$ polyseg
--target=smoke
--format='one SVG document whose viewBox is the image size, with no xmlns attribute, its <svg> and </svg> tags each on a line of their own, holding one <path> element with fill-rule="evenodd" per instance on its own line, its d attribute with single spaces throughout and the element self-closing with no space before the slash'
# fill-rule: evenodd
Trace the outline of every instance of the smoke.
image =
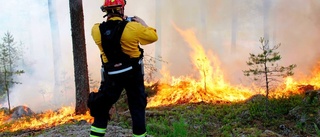
<svg viewBox="0 0 320 137">
<path fill-rule="evenodd" d="M 23 69 L 26 73 L 16 77 L 16 81 L 20 82 L 23 84 L 18 84 L 9 90 L 10 92 L 10 98 L 11 106 L 13 107 L 21 105 L 27 105 L 35 111 L 58 108 L 64 105 L 71 105 L 71 102 L 74 102 L 74 90 L 72 58 L 71 48 L 72 49 L 70 34 L 70 27 L 68 11 L 68 3 L 62 2 L 62 0 L 53 2 L 54 6 L 61 7 L 57 11 L 59 31 L 55 30 L 51 30 L 48 6 L 48 1 L 37 1 L 33 0 L 17 1 L 1 0 L 1 7 L 2 13 L 0 17 L 2 21 L 0 31 L 1 37 L 4 32 L 9 31 L 14 37 L 16 42 L 22 42 L 23 50 L 24 55 L 22 59 L 21 69 Z M 60 71 L 59 78 L 65 83 L 61 83 L 62 89 L 57 89 L 58 91 L 54 92 L 54 69 L 53 48 L 52 43 L 62 43 L 54 46 L 62 46 L 58 56 L 62 59 L 59 64 Z M 54 31 L 59 32 L 60 38 L 61 38 L 59 42 L 52 42 L 51 32 Z M 59 100 L 54 100 L 53 93 L 59 93 Z M 5 100 L 4 105 L 2 106 L 7 106 Z M 58 28 L 56 25 L 52 28 Z"/>
<path fill-rule="evenodd" d="M 261 0 L 255 1 L 244 0 L 240 2 L 233 0 L 219 0 L 187 1 L 162 1 L 168 6 L 163 8 L 164 20 L 167 21 L 162 23 L 161 37 L 163 52 L 162 56 L 169 61 L 169 69 L 172 75 L 181 75 L 196 74 L 192 69 L 189 54 L 190 50 L 187 45 L 172 27 L 171 21 L 182 29 L 193 29 L 196 33 L 197 37 L 205 48 L 216 54 L 221 61 L 222 68 L 228 81 L 234 84 L 244 84 L 247 78 L 243 76 L 242 70 L 247 69 L 246 63 L 250 53 L 256 53 L 260 52 L 259 45 L 259 37 L 267 37 L 271 46 L 281 43 L 281 47 L 278 50 L 282 56 L 282 60 L 278 64 L 285 66 L 296 63 L 299 67 L 295 69 L 296 77 L 300 77 L 308 74 L 319 59 L 320 48 L 317 44 L 319 37 L 319 19 L 317 15 L 320 3 L 316 1 L 283 0 L 283 1 L 270 0 L 266 1 Z M 236 45 L 236 50 L 231 49 Z"/>
<path fill-rule="evenodd" d="M 300 1 L 296 1 L 291 5 L 285 6 L 285 3 L 281 2 L 276 6 L 273 14 L 275 14 L 274 19 L 276 23 L 276 27 L 275 36 L 277 38 L 277 42 L 281 42 L 283 46 L 282 45 L 280 53 L 283 53 L 283 63 L 292 62 L 298 65 L 298 67 L 296 70 L 297 77 L 309 74 L 311 70 L 320 59 L 320 48 L 317 43 L 319 42 L 319 24 L 317 24 L 319 18 L 316 13 L 318 11 L 313 7 L 317 7 L 318 10 L 320 5 L 319 1 L 308 1 L 304 2 Z M 280 12 L 282 14 L 276 14 Z"/>
<path fill-rule="evenodd" d="M 0 36 L 8 31 L 14 36 L 15 40 L 23 42 L 24 55 L 21 67 L 26 73 L 16 78 L 16 79 L 23 84 L 15 85 L 10 91 L 10 99 L 11 107 L 22 105 L 27 105 L 34 111 L 40 111 L 59 108 L 62 106 L 67 106 L 74 105 L 75 99 L 75 94 L 73 68 L 73 59 L 70 21 L 69 4 L 67 0 L 61 0 L 51 1 L 54 7 L 58 8 L 55 11 L 58 23 L 57 26 L 53 26 L 53 28 L 59 28 L 59 31 L 55 30 L 51 30 L 48 1 L 27 0 L 23 1 L 0 0 L 0 10 L 1 12 L 0 17 L 1 21 Z M 84 11 L 86 44 L 88 61 L 89 75 L 94 81 L 100 81 L 100 57 L 98 49 L 91 37 L 91 28 L 95 23 L 99 23 L 105 20 L 102 16 L 105 14 L 101 12 L 100 7 L 103 3 L 103 0 L 98 1 L 83 1 Z M 54 90 L 55 83 L 54 72 L 54 62 L 53 48 L 57 48 L 52 46 L 52 31 L 59 32 L 58 36 L 60 40 L 56 46 L 60 46 L 59 60 L 59 89 Z M 145 14 L 145 10 L 151 11 L 152 7 L 141 10 L 137 10 L 135 3 L 129 2 L 126 8 L 129 16 L 138 15 L 143 18 L 150 18 L 154 16 L 153 14 Z M 145 19 L 148 24 L 154 24 L 154 21 Z M 7 101 L 1 101 L 2 106 L 7 106 Z M 54 97 L 58 94 L 59 98 Z M 151 2 L 147 2 L 146 6 Z M 152 55 L 152 48 L 150 52 Z"/>
<path fill-rule="evenodd" d="M 296 71 L 297 77 L 309 74 L 312 68 L 320 58 L 319 36 L 320 32 L 320 20 L 317 14 L 320 8 L 320 2 L 313 0 L 304 1 L 298 0 L 270 0 L 266 3 L 262 0 L 244 0 L 240 2 L 233 0 L 203 0 L 199 1 L 183 0 L 161 0 L 161 8 L 157 10 L 156 0 L 127 0 L 127 5 L 125 11 L 126 15 L 131 16 L 137 15 L 143 19 L 149 26 L 158 27 L 159 42 L 143 47 L 148 55 L 159 53 L 167 64 L 163 64 L 170 72 L 174 76 L 197 74 L 190 59 L 190 48 L 172 25 L 176 24 L 182 30 L 189 29 L 193 30 L 204 48 L 218 57 L 221 63 L 221 67 L 227 80 L 234 84 L 244 84 L 246 79 L 241 71 L 247 69 L 246 62 L 250 54 L 259 52 L 259 38 L 267 35 L 272 45 L 281 43 L 279 50 L 282 56 L 281 65 L 298 64 Z M 60 80 L 63 81 L 59 91 L 53 91 L 54 83 L 53 49 L 51 39 L 50 21 L 47 1 L 31 0 L 18 1 L 6 0 L 0 0 L 0 17 L 1 23 L 0 36 L 7 31 L 12 33 L 16 41 L 22 41 L 25 48 L 23 69 L 27 72 L 16 78 L 23 84 L 17 85 L 11 89 L 11 106 L 27 105 L 34 111 L 57 108 L 65 105 L 70 106 L 75 102 L 75 94 L 73 70 L 73 62 L 69 8 L 68 0 L 56 0 L 54 3 L 57 8 L 56 13 L 59 25 L 61 69 Z M 100 81 L 100 64 L 99 51 L 91 37 L 91 28 L 94 23 L 99 23 L 105 20 L 100 8 L 104 0 L 88 1 L 83 0 L 86 41 L 89 75 L 95 81 Z M 63 97 L 57 100 L 53 98 L 53 92 L 59 92 Z M 156 51 L 155 46 L 161 46 L 160 51 Z"/>
</svg>

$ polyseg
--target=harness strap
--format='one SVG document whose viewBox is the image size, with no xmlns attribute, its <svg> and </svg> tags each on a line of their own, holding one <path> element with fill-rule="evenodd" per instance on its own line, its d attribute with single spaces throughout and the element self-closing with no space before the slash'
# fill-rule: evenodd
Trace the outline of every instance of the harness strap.
<svg viewBox="0 0 320 137">
<path fill-rule="evenodd" d="M 113 75 L 122 73 L 137 68 L 141 65 L 142 60 L 143 56 L 143 49 L 138 46 L 140 52 L 140 56 L 137 58 L 130 58 L 130 56 L 122 51 L 121 42 L 120 42 L 122 34 L 126 25 L 129 22 L 125 21 L 115 20 L 111 20 L 106 22 L 101 23 L 99 27 L 101 35 L 101 39 L 103 51 L 108 59 L 108 63 L 103 63 L 103 60 L 102 63 L 104 68 L 108 75 Z"/>
<path fill-rule="evenodd" d="M 127 62 L 129 59 L 130 61 L 130 56 L 124 53 L 123 53 L 120 41 L 123 31 L 125 27 L 128 22 L 126 21 L 121 21 L 117 20 L 115 21 L 111 20 L 111 21 L 104 22 L 100 24 L 99 29 L 100 27 L 101 39 L 103 51 L 105 54 L 108 60 L 108 62 L 116 63 L 123 62 Z"/>
</svg>

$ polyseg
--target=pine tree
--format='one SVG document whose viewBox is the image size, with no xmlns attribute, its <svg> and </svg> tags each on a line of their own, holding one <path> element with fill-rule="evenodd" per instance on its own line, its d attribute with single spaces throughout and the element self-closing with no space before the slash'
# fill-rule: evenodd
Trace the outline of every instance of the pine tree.
<svg viewBox="0 0 320 137">
<path fill-rule="evenodd" d="M 285 77 L 294 75 L 293 70 L 296 66 L 295 64 L 292 64 L 286 67 L 280 66 L 276 63 L 277 61 L 281 60 L 281 56 L 279 52 L 275 51 L 282 45 L 280 44 L 276 45 L 272 47 L 269 47 L 269 41 L 263 38 L 259 38 L 261 39 L 259 40 L 261 44 L 260 48 L 262 51 L 262 53 L 256 54 L 248 53 L 250 54 L 248 63 L 246 62 L 249 67 L 249 70 L 245 70 L 243 71 L 245 76 L 253 76 L 255 81 L 262 80 L 264 80 L 265 84 L 263 84 L 263 88 L 265 86 L 266 94 L 267 99 L 270 91 L 270 83 L 278 81 L 280 77 Z"/>
<path fill-rule="evenodd" d="M 9 110 L 11 110 L 10 101 L 10 93 L 9 89 L 14 85 L 12 84 L 20 84 L 20 82 L 15 81 L 14 78 L 15 78 L 14 75 L 18 75 L 24 73 L 24 71 L 22 70 L 17 70 L 18 60 L 20 60 L 20 54 L 22 53 L 19 49 L 19 48 L 15 46 L 16 44 L 12 35 L 8 32 L 6 32 L 4 37 L 2 38 L 3 42 L 3 43 L 0 44 L 0 73 L 1 75 L 0 80 L 0 84 L 4 92 L 1 93 L 6 94 L 8 103 Z"/>
</svg>

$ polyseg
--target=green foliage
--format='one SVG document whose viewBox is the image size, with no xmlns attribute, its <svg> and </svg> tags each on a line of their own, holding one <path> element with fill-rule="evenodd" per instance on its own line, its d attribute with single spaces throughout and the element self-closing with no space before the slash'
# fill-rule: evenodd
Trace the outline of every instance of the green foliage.
<svg viewBox="0 0 320 137">
<path fill-rule="evenodd" d="M 15 46 L 16 44 L 12 35 L 8 32 L 7 31 L 2 39 L 2 41 L 4 42 L 0 43 L 0 76 L 1 74 L 0 81 L 0 87 L 2 87 L 2 89 L 0 91 L 4 91 L 5 92 L 0 92 L 1 93 L 0 96 L 1 96 L 6 93 L 8 95 L 7 96 L 9 107 L 10 110 L 9 90 L 9 88 L 13 86 L 13 84 L 20 84 L 20 82 L 15 81 L 14 78 L 15 75 L 19 75 L 25 72 L 22 70 L 17 70 L 18 64 L 18 59 L 19 61 L 22 53 L 22 52 L 19 48 Z"/>
<path fill-rule="evenodd" d="M 320 136 L 320 130 L 317 125 L 318 124 L 314 123 L 314 127 L 316 131 L 317 136 Z"/>
<path fill-rule="evenodd" d="M 162 117 L 161 116 L 159 120 L 153 119 L 149 122 L 153 124 L 148 124 L 147 127 L 148 134 L 155 135 L 155 134 L 161 137 L 184 137 L 188 136 L 188 127 L 183 118 L 181 118 L 176 121 L 173 121 L 171 124 L 166 118 Z M 165 121 L 160 121 L 163 120 Z"/>
<path fill-rule="evenodd" d="M 173 136 L 171 137 L 186 137 L 187 135 L 187 126 L 183 119 L 179 119 L 179 120 L 178 122 L 174 122 L 173 125 L 173 130 L 174 128 Z"/>
<path fill-rule="evenodd" d="M 243 72 L 245 76 L 253 76 L 255 81 L 260 80 L 262 80 L 266 83 L 262 86 L 266 88 L 266 95 L 268 99 L 268 97 L 270 85 L 271 82 L 279 81 L 279 77 L 285 77 L 294 75 L 293 70 L 296 66 L 295 64 L 290 65 L 286 67 L 282 66 L 279 66 L 276 62 L 280 60 L 281 60 L 281 56 L 279 52 L 275 51 L 282 45 L 280 44 L 276 45 L 272 47 L 269 47 L 269 41 L 264 39 L 265 38 L 260 38 L 260 42 L 261 44 L 260 48 L 262 52 L 258 54 L 255 54 L 249 53 L 249 61 L 246 62 L 249 67 L 249 69 L 248 70 L 244 70 Z"/>
<path fill-rule="evenodd" d="M 158 111 L 167 112 L 160 116 L 147 117 L 148 129 L 148 133 L 154 136 L 164 136 L 173 135 L 175 127 L 173 123 L 180 125 L 182 124 L 183 129 L 187 129 L 187 136 L 197 136 L 201 137 L 210 136 L 240 136 L 244 135 L 249 136 L 259 136 L 266 130 L 270 130 L 280 134 L 283 131 L 278 127 L 281 125 L 285 125 L 292 129 L 294 133 L 306 135 L 317 134 L 313 123 L 314 119 L 310 118 L 305 122 L 301 122 L 300 119 L 294 119 L 288 113 L 298 106 L 302 106 L 303 110 L 298 110 L 304 114 L 313 114 L 315 119 L 318 116 L 316 112 L 319 112 L 318 106 L 314 106 L 307 108 L 304 107 L 303 97 L 300 95 L 296 95 L 292 96 L 275 99 L 269 99 L 270 108 L 268 108 L 268 116 L 265 112 L 267 108 L 263 107 L 265 103 L 265 100 L 228 104 L 195 104 L 183 105 L 161 108 L 153 108 L 148 111 L 156 110 Z M 180 122 L 184 121 L 185 125 Z"/>
<path fill-rule="evenodd" d="M 2 41 L 4 42 L 0 43 L 0 62 L 1 60 L 0 67 L 0 75 L 2 76 L 0 80 L 1 85 L 5 87 L 6 83 L 8 82 L 9 85 L 16 84 L 19 82 L 14 81 L 13 78 L 14 75 L 18 75 L 24 73 L 24 71 L 22 70 L 17 70 L 18 62 L 21 58 L 22 51 L 17 47 L 13 37 L 8 31 L 7 33 L 3 34 L 5 35 L 2 39 Z"/>
</svg>

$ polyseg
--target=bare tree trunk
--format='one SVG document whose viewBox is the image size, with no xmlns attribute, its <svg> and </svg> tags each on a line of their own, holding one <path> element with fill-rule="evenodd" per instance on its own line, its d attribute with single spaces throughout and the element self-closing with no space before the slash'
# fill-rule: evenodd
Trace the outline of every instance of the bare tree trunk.
<svg viewBox="0 0 320 137">
<path fill-rule="evenodd" d="M 263 3 L 264 8 L 263 11 L 263 21 L 264 25 L 263 23 L 264 27 L 264 38 L 268 40 L 270 39 L 269 36 L 269 28 L 270 22 L 269 24 L 270 20 L 269 17 L 270 11 L 271 1 L 269 0 L 264 0 Z M 269 48 L 269 44 L 267 47 Z"/>
<path fill-rule="evenodd" d="M 269 93 L 269 84 L 268 71 L 267 62 L 264 62 L 264 71 L 265 75 L 266 87 L 266 92 L 265 107 L 265 116 L 268 116 L 269 104 L 269 98 L 268 100 Z M 265 60 L 267 60 L 267 56 L 265 56 Z M 264 47 L 267 48 L 269 49 L 269 47 Z"/>
<path fill-rule="evenodd" d="M 237 4 L 238 4 L 236 0 L 233 0 L 232 3 L 232 23 L 230 24 L 232 24 L 231 28 L 232 26 L 231 34 L 232 32 L 231 41 L 231 52 L 232 54 L 236 54 L 237 53 L 236 50 L 237 39 L 238 23 L 238 13 Z"/>
<path fill-rule="evenodd" d="M 5 84 L 6 93 L 7 93 L 8 107 L 9 111 L 11 111 L 11 107 L 10 98 L 9 89 L 7 84 Z"/>
<path fill-rule="evenodd" d="M 10 95 L 9 86 L 10 88 L 10 82 L 13 82 L 9 80 L 7 82 L 7 75 L 8 77 L 7 73 L 8 74 L 10 75 L 8 76 L 12 76 L 13 71 L 12 67 L 12 63 L 11 50 L 11 44 L 8 43 L 7 47 L 8 45 L 8 47 L 9 67 L 9 74 L 8 72 L 5 66 L 5 77 L 6 83 L 5 81 L 5 86 L 7 93 L 7 95 L 8 99 L 7 97 L 8 103 L 9 111 L 11 110 Z"/>
<path fill-rule="evenodd" d="M 54 91 L 53 89 L 54 95 L 54 100 L 58 100 L 59 98 L 59 94 L 60 86 L 59 88 L 60 83 L 59 76 L 60 70 L 59 65 L 60 67 L 60 51 L 61 53 L 60 46 L 60 40 L 58 23 L 55 10 L 54 1 L 50 0 L 48 0 L 48 4 L 50 21 L 51 30 L 52 46 L 53 51 L 54 73 Z"/>
<path fill-rule="evenodd" d="M 8 72 L 5 65 L 4 66 L 4 83 L 5 89 L 7 96 L 8 105 L 9 111 L 11 111 L 10 98 L 9 85 L 9 81 L 7 80 L 7 76 Z"/>
<path fill-rule="evenodd" d="M 161 34 L 162 28 L 161 29 L 162 22 L 161 22 L 162 20 L 162 13 L 161 15 L 162 3 L 164 3 L 160 0 L 157 0 L 156 3 L 156 26 L 157 32 L 160 38 L 162 33 Z M 155 58 L 157 58 L 161 57 L 162 52 L 160 51 L 162 51 L 161 40 L 158 40 L 157 44 L 156 42 L 155 51 Z M 160 70 L 162 69 L 162 62 L 160 61 L 156 61 L 156 68 Z"/>
<path fill-rule="evenodd" d="M 268 100 L 269 90 L 269 84 L 268 71 L 267 62 L 264 62 L 264 71 L 265 75 L 266 89 L 266 97 Z M 265 56 L 265 60 L 267 60 L 267 56 Z M 269 48 L 268 46 L 267 48 Z"/>
<path fill-rule="evenodd" d="M 82 4 L 82 0 L 69 0 L 70 15 L 71 21 L 72 40 L 73 44 L 74 67 L 75 82 L 76 90 L 76 105 L 75 110 L 76 114 L 85 114 L 87 110 L 87 101 L 89 93 L 89 86 L 88 73 L 87 62 L 86 47 L 85 43 L 84 26 L 83 8 Z"/>
</svg>

